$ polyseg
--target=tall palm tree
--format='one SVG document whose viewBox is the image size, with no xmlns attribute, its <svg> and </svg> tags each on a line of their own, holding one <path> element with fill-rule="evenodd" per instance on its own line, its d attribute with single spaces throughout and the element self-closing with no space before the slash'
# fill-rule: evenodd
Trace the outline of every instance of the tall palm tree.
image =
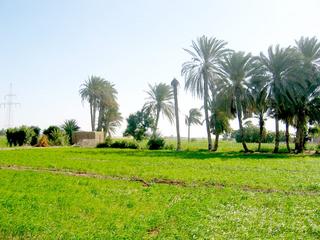
<svg viewBox="0 0 320 240">
<path fill-rule="evenodd" d="M 171 85 L 173 88 L 174 97 L 175 109 L 176 126 L 177 136 L 177 151 L 180 151 L 181 149 L 181 142 L 180 133 L 179 120 L 179 116 L 178 99 L 178 92 L 177 87 L 179 86 L 179 82 L 174 78 L 171 83 Z"/>
<path fill-rule="evenodd" d="M 307 38 L 301 37 L 296 43 L 296 50 L 301 54 L 302 61 L 300 68 L 296 68 L 297 70 L 294 78 L 299 80 L 293 86 L 292 84 L 290 90 L 291 97 L 290 99 L 294 106 L 296 118 L 296 136 L 295 151 L 299 153 L 303 151 L 307 132 L 307 122 L 316 121 L 320 119 L 320 70 L 318 65 L 320 58 L 320 43 L 315 37 L 311 38 Z"/>
<path fill-rule="evenodd" d="M 82 101 L 88 101 L 89 103 L 90 108 L 91 126 L 92 131 L 95 131 L 96 119 L 96 113 L 98 109 L 99 102 L 99 98 L 100 90 L 103 88 L 104 84 L 104 79 L 100 77 L 96 76 L 90 76 L 80 87 L 79 94 L 80 94 Z"/>
<path fill-rule="evenodd" d="M 269 89 L 269 97 L 274 114 L 275 122 L 275 131 L 276 131 L 274 152 L 277 153 L 279 150 L 279 108 L 282 104 L 286 104 L 286 91 L 291 83 L 288 80 L 293 71 L 297 65 L 297 60 L 295 52 L 292 47 L 282 48 L 278 45 L 274 47 L 270 46 L 268 49 L 268 54 L 266 55 L 260 52 L 260 60 L 264 66 L 265 70 L 269 77 L 269 83 L 268 81 Z"/>
<path fill-rule="evenodd" d="M 191 55 L 192 59 L 191 61 L 186 62 L 182 65 L 182 69 L 181 73 L 185 78 L 185 89 L 190 90 L 193 94 L 203 99 L 204 103 L 204 107 L 206 127 L 208 142 L 208 149 L 212 151 L 212 142 L 210 129 L 209 110 L 208 106 L 209 96 L 209 81 L 216 78 L 217 73 L 219 65 L 218 64 L 220 60 L 228 51 L 225 47 L 227 43 L 221 40 L 214 38 L 210 38 L 203 36 L 194 41 L 192 41 L 191 50 L 185 49 L 184 50 Z"/>
<path fill-rule="evenodd" d="M 243 52 L 234 52 L 223 58 L 225 59 L 221 63 L 221 78 L 224 83 L 220 91 L 225 94 L 234 97 L 234 102 L 239 124 L 239 128 L 243 147 L 245 152 L 248 152 L 249 150 L 245 141 L 244 134 L 243 121 L 242 123 L 243 117 L 247 112 L 249 103 L 248 94 L 248 88 L 250 84 L 250 78 L 254 77 L 255 71 L 255 60 L 250 54 L 246 54 Z"/>
<path fill-rule="evenodd" d="M 147 102 L 145 104 L 143 108 L 143 110 L 153 115 L 155 119 L 155 123 L 153 131 L 153 134 L 156 134 L 157 129 L 160 116 L 160 112 L 161 113 L 168 118 L 171 123 L 174 121 L 174 105 L 172 101 L 173 97 L 173 92 L 171 86 L 168 85 L 164 83 L 154 84 L 153 86 L 149 84 L 149 89 L 146 93 L 148 94 Z"/>
<path fill-rule="evenodd" d="M 193 109 L 190 109 L 188 115 L 185 116 L 185 124 L 187 125 L 188 129 L 188 142 L 190 142 L 190 131 L 191 125 L 202 125 L 202 120 L 201 122 L 202 115 L 199 109 L 195 108 L 191 108 Z"/>
</svg>

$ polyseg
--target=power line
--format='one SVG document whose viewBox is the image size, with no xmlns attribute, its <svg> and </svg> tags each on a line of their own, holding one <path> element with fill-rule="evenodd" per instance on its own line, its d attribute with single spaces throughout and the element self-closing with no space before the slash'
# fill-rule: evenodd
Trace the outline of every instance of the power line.
<svg viewBox="0 0 320 240">
<path fill-rule="evenodd" d="M 17 102 L 14 102 L 14 97 L 15 99 L 16 95 L 12 93 L 12 83 L 10 83 L 10 87 L 9 92 L 4 98 L 4 102 L 0 103 L 0 107 L 2 107 L 3 106 L 6 111 L 7 109 L 6 124 L 5 128 L 11 128 L 13 125 L 13 116 L 12 114 L 13 108 L 21 104 Z"/>
</svg>

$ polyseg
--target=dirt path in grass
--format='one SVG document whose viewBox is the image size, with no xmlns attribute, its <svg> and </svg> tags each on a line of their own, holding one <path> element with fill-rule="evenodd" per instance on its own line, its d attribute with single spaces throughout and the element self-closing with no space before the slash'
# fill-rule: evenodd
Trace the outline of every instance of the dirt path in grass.
<svg viewBox="0 0 320 240">
<path fill-rule="evenodd" d="M 155 184 L 161 184 L 177 186 L 184 187 L 211 187 L 219 189 L 228 188 L 234 188 L 249 192 L 274 193 L 278 193 L 290 195 L 302 195 L 315 196 L 320 195 L 320 191 L 289 191 L 271 188 L 261 188 L 248 185 L 240 185 L 230 184 L 228 185 L 220 183 L 202 182 L 196 182 L 188 183 L 184 181 L 180 180 L 172 179 L 164 179 L 154 178 L 148 181 L 136 176 L 129 177 L 121 176 L 104 175 L 73 170 L 68 169 L 46 168 L 39 168 L 26 166 L 10 165 L 0 165 L 0 170 L 28 171 L 46 173 L 50 173 L 63 175 L 80 177 L 101 179 L 122 181 L 139 182 L 145 187 L 149 187 Z"/>
</svg>

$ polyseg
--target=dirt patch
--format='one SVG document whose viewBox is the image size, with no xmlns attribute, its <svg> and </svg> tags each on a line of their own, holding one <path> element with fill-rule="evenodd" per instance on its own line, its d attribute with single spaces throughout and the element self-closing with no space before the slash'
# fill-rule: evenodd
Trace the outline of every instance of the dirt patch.
<svg viewBox="0 0 320 240">
<path fill-rule="evenodd" d="M 185 181 L 173 179 L 163 179 L 155 178 L 150 181 L 147 181 L 139 177 L 133 176 L 134 177 L 117 176 L 105 175 L 90 173 L 83 171 L 77 171 L 68 169 L 46 168 L 40 168 L 24 166 L 12 165 L 4 165 L 0 166 L 0 170 L 2 169 L 6 170 L 27 171 L 48 173 L 59 174 L 63 175 L 81 177 L 101 179 L 126 181 L 137 182 L 141 183 L 145 187 L 150 187 L 154 184 L 162 184 L 174 186 L 185 187 L 211 187 L 219 189 L 230 188 L 240 189 L 244 191 L 250 192 L 271 193 L 277 193 L 291 195 L 302 195 L 315 196 L 320 195 L 320 191 L 304 191 L 300 190 L 296 191 L 289 191 L 278 189 L 257 187 L 246 185 L 237 185 L 233 184 L 227 185 L 222 183 L 212 182 L 198 182 L 186 183 Z"/>
<path fill-rule="evenodd" d="M 164 179 L 160 179 L 154 178 L 152 181 L 152 183 L 162 184 L 173 185 L 182 186 L 186 186 L 186 183 L 185 182 L 180 180 Z"/>
<path fill-rule="evenodd" d="M 159 233 L 159 231 L 160 233 L 159 228 L 156 227 L 156 228 L 149 229 L 148 232 L 148 236 L 154 238 L 152 237 L 156 237 Z"/>
</svg>

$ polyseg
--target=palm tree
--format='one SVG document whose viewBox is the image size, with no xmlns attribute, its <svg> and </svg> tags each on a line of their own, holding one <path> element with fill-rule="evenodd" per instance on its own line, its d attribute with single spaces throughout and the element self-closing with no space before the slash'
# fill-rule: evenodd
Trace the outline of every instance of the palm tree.
<svg viewBox="0 0 320 240">
<path fill-rule="evenodd" d="M 72 144 L 72 136 L 73 132 L 77 131 L 81 128 L 78 125 L 76 120 L 75 119 L 71 119 L 69 120 L 65 120 L 62 126 L 60 127 L 65 131 L 69 138 L 69 143 Z"/>
<path fill-rule="evenodd" d="M 177 138 L 177 151 L 180 151 L 181 149 L 181 141 L 180 134 L 179 121 L 179 117 L 178 100 L 178 93 L 177 88 L 179 84 L 179 82 L 174 78 L 171 83 L 171 85 L 173 88 L 174 97 L 175 109 L 176 124 Z"/>
<path fill-rule="evenodd" d="M 105 121 L 109 121 L 106 117 L 106 113 L 109 111 L 114 110 L 118 110 L 119 107 L 117 101 L 117 91 L 112 83 L 109 82 L 104 80 L 103 85 L 100 90 L 98 96 L 99 96 L 98 100 L 99 102 L 98 109 L 99 107 L 98 125 L 97 130 L 100 131 L 103 129 L 103 125 L 105 125 Z"/>
<path fill-rule="evenodd" d="M 265 122 L 265 114 L 267 113 L 269 106 L 267 97 L 268 97 L 267 79 L 262 72 L 260 76 L 260 74 L 258 74 L 253 78 L 252 79 L 250 83 L 250 90 L 249 98 L 250 96 L 251 105 L 250 103 L 251 111 L 257 116 L 259 123 L 259 140 L 257 152 L 261 150 L 261 145 L 263 137 Z"/>
<path fill-rule="evenodd" d="M 249 150 L 246 144 L 244 136 L 244 130 L 242 120 L 243 114 L 245 115 L 247 113 L 249 102 L 248 93 L 248 88 L 250 84 L 250 79 L 254 77 L 256 68 L 255 64 L 256 60 L 250 56 L 252 54 L 246 54 L 243 52 L 233 52 L 224 58 L 221 62 L 221 79 L 224 83 L 220 91 L 226 95 L 233 96 L 234 100 L 235 108 L 237 115 L 239 124 L 239 128 L 243 147 L 245 152 L 248 152 Z"/>
<path fill-rule="evenodd" d="M 189 110 L 189 114 L 185 116 L 185 123 L 188 127 L 188 142 L 190 142 L 190 131 L 191 125 L 202 125 L 201 119 L 202 115 L 199 109 L 195 108 L 193 108 Z"/>
<path fill-rule="evenodd" d="M 320 59 L 320 44 L 316 38 L 305 38 L 301 37 L 300 40 L 296 41 L 296 50 L 301 54 L 302 61 L 300 68 L 296 68 L 296 73 L 293 78 L 299 80 L 290 86 L 290 99 L 294 106 L 296 118 L 296 136 L 295 151 L 299 153 L 303 151 L 307 132 L 307 122 L 319 121 L 320 117 L 320 71 L 318 63 Z"/>
<path fill-rule="evenodd" d="M 293 125 L 295 117 L 295 112 L 294 105 L 292 102 L 288 102 L 287 100 L 286 104 L 282 104 L 282 105 L 278 107 L 278 115 L 280 120 L 284 121 L 285 125 L 285 131 L 286 145 L 288 153 L 292 152 L 291 151 L 290 144 L 290 134 L 289 129 L 290 125 Z"/>
<path fill-rule="evenodd" d="M 226 99 L 221 96 L 221 98 L 216 98 L 218 99 L 214 100 L 209 104 L 211 109 L 210 125 L 212 133 L 215 135 L 215 139 L 213 149 L 213 151 L 217 151 L 218 149 L 219 142 L 219 138 L 221 134 L 230 132 L 231 128 L 230 129 L 229 119 L 232 118 L 232 114 L 229 110 L 224 108 L 227 102 Z"/>
<path fill-rule="evenodd" d="M 101 125 L 103 130 L 109 137 L 116 132 L 116 129 L 120 126 L 123 119 L 123 118 L 120 112 L 119 111 L 118 107 L 112 107 L 114 108 L 110 108 L 104 111 L 102 119 L 102 125 Z"/>
<path fill-rule="evenodd" d="M 155 123 L 153 131 L 153 134 L 156 134 L 157 129 L 160 116 L 160 112 L 161 113 L 168 118 L 171 123 L 174 121 L 174 106 L 172 102 L 173 97 L 173 93 L 172 88 L 168 85 L 164 83 L 154 84 L 153 86 L 149 84 L 150 89 L 146 92 L 148 95 L 147 101 L 143 107 L 143 111 L 145 111 L 155 116 Z"/>
<path fill-rule="evenodd" d="M 291 83 L 288 80 L 293 71 L 297 65 L 297 60 L 295 52 L 293 48 L 289 47 L 285 48 L 280 48 L 278 44 L 276 47 L 269 46 L 268 50 L 268 54 L 267 56 L 260 52 L 260 59 L 269 78 L 268 84 L 269 86 L 269 97 L 274 114 L 275 122 L 275 131 L 276 131 L 274 152 L 277 153 L 279 150 L 279 107 L 287 102 L 286 95 L 286 91 Z"/>
<path fill-rule="evenodd" d="M 95 131 L 96 117 L 96 113 L 98 108 L 99 100 L 99 95 L 100 91 L 103 87 L 104 83 L 104 79 L 100 77 L 94 76 L 92 76 L 87 79 L 84 84 L 82 84 L 79 91 L 82 101 L 88 101 L 90 106 L 91 127 L 92 131 Z"/>
<path fill-rule="evenodd" d="M 295 41 L 297 46 L 296 47 L 297 50 L 303 55 L 303 59 L 306 64 L 310 64 L 316 67 L 320 65 L 318 65 L 320 58 L 320 41 L 319 43 L 316 37 L 308 38 L 301 37 L 300 39 Z"/>
<path fill-rule="evenodd" d="M 213 80 L 216 76 L 218 71 L 218 64 L 221 58 L 225 55 L 228 50 L 224 48 L 227 43 L 221 40 L 214 38 L 210 38 L 203 36 L 192 42 L 191 49 L 193 50 L 183 49 L 192 56 L 192 60 L 187 62 L 182 65 L 182 69 L 181 73 L 185 78 L 185 89 L 190 90 L 193 94 L 203 99 L 204 103 L 204 107 L 206 127 L 208 142 L 208 149 L 212 151 L 212 142 L 210 128 L 210 123 L 208 110 L 209 92 L 209 81 Z"/>
</svg>

